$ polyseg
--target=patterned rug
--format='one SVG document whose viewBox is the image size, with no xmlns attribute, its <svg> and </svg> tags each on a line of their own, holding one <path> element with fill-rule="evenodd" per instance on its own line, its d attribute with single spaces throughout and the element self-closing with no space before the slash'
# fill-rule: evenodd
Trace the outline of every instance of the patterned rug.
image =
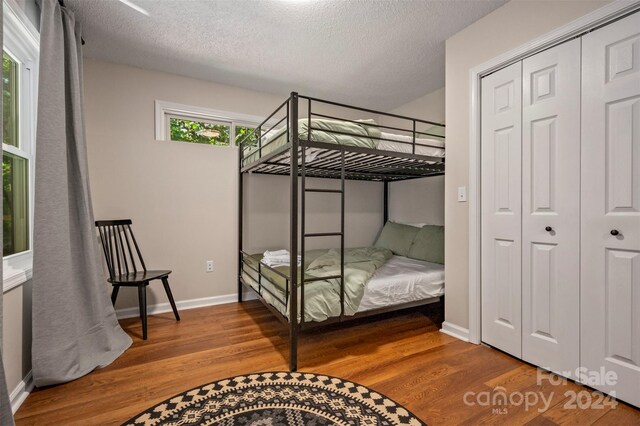
<svg viewBox="0 0 640 426">
<path fill-rule="evenodd" d="M 386 397 L 364 386 L 333 377 L 308 373 L 266 372 L 225 379 L 184 392 L 153 407 L 127 421 L 124 425 L 224 425 L 262 426 L 343 425 L 353 426 L 413 425 L 426 425 L 405 408 Z"/>
</svg>

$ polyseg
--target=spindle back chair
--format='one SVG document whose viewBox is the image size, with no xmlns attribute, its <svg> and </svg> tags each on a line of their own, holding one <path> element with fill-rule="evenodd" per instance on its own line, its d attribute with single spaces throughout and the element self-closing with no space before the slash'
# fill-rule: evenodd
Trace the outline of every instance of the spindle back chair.
<svg viewBox="0 0 640 426">
<path fill-rule="evenodd" d="M 172 270 L 147 270 L 140 248 L 131 228 L 132 220 L 128 219 L 121 220 L 100 220 L 95 222 L 99 235 L 109 275 L 108 281 L 112 284 L 113 288 L 111 297 L 114 307 L 121 286 L 138 288 L 140 315 L 142 321 L 143 339 L 147 340 L 147 311 L 146 288 L 152 280 L 161 280 L 177 322 L 180 318 L 169 284 L 168 277 Z"/>
</svg>

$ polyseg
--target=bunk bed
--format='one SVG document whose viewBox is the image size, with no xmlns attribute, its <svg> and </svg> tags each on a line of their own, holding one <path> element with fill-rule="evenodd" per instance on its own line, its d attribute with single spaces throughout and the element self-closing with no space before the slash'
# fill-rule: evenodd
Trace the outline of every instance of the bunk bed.
<svg viewBox="0 0 640 426">
<path fill-rule="evenodd" d="M 293 93 L 258 126 L 239 143 L 239 222 L 238 301 L 242 302 L 244 288 L 257 294 L 259 300 L 290 330 L 290 370 L 297 370 L 298 334 L 305 329 L 423 305 L 438 301 L 443 293 L 444 277 L 443 266 L 392 257 L 387 249 L 367 248 L 345 249 L 345 180 L 361 180 L 383 182 L 383 225 L 388 222 L 389 182 L 443 175 L 445 171 L 443 124 L 348 105 Z M 271 267 L 263 262 L 261 255 L 246 252 L 243 247 L 244 174 L 288 175 L 290 182 L 290 206 L 289 264 L 285 267 Z M 340 229 L 327 232 L 307 232 L 306 215 L 306 197 L 314 193 L 330 193 L 340 197 Z M 376 298 L 400 267 L 413 272 L 412 288 L 422 289 L 422 296 L 406 297 L 380 305 Z M 306 251 L 306 239 L 339 236 L 339 248 Z M 339 189 L 308 188 L 306 178 L 333 178 L 340 181 Z M 364 294 L 353 289 L 365 287 Z M 345 266 L 350 278 L 345 280 Z M 431 292 L 429 286 L 438 283 Z"/>
</svg>

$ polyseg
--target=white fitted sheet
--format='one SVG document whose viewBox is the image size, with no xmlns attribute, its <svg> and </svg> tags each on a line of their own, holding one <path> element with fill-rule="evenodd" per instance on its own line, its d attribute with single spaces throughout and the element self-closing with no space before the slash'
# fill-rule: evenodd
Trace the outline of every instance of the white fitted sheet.
<svg viewBox="0 0 640 426">
<path fill-rule="evenodd" d="M 359 312 L 436 297 L 444 295 L 444 265 L 432 263 L 400 256 L 394 256 L 377 271 L 367 284 L 358 311 Z"/>
<path fill-rule="evenodd" d="M 408 153 L 412 153 L 413 148 L 411 144 L 413 140 L 412 136 L 381 132 L 381 139 L 391 139 L 389 140 L 379 140 L 376 149 L 397 152 Z M 419 155 L 423 155 L 437 157 L 445 157 L 445 144 L 444 140 L 440 140 L 427 138 L 416 138 L 415 140 L 416 144 L 415 153 Z"/>
</svg>

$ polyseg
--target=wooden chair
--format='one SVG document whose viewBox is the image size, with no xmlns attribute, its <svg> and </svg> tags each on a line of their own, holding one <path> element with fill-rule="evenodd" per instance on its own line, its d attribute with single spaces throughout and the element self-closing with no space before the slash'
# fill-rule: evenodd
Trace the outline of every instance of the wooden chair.
<svg viewBox="0 0 640 426">
<path fill-rule="evenodd" d="M 172 270 L 161 270 L 147 271 L 141 252 L 131 228 L 132 222 L 129 218 L 123 220 L 106 220 L 96 221 L 95 224 L 98 229 L 109 273 L 109 281 L 113 287 L 111 299 L 114 306 L 116 301 L 120 287 L 138 287 L 140 315 L 142 321 L 143 339 L 147 340 L 147 315 L 146 288 L 152 280 L 161 280 L 177 321 L 181 320 L 169 285 L 168 277 Z"/>
</svg>

